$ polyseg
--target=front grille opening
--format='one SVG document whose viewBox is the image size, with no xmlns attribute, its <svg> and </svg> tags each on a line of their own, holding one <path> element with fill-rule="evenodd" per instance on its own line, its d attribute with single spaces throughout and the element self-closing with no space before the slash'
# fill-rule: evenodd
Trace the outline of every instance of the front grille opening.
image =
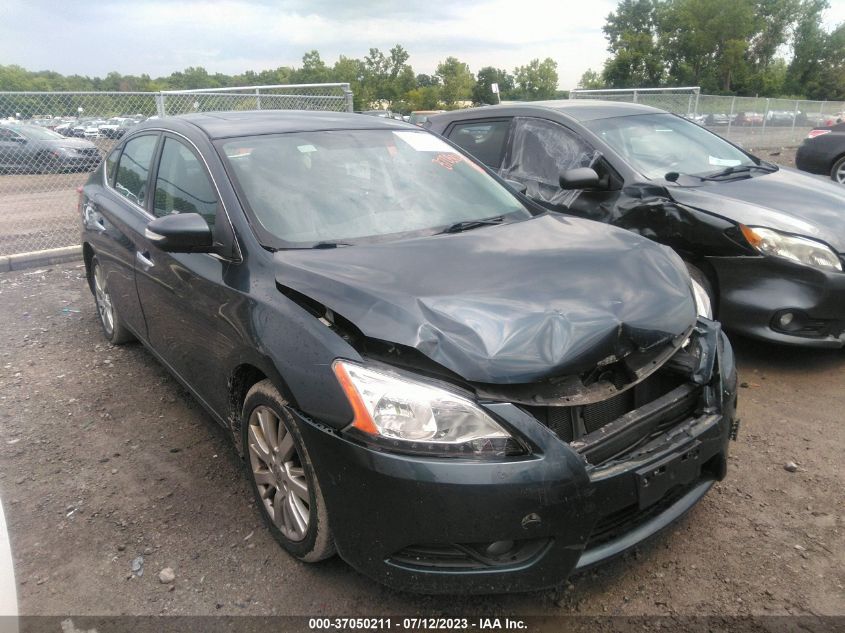
<svg viewBox="0 0 845 633">
<path fill-rule="evenodd" d="M 658 399 L 687 382 L 688 378 L 678 373 L 663 369 L 657 371 L 642 382 L 632 388 L 617 394 L 606 400 L 582 406 L 523 406 L 525 410 L 553 431 L 562 440 L 568 443 L 594 432 L 624 415 Z M 690 409 L 694 408 L 695 402 L 681 413 L 681 418 L 691 413 Z"/>
<path fill-rule="evenodd" d="M 467 571 L 489 569 L 501 569 L 518 566 L 537 558 L 546 551 L 551 542 L 548 538 L 534 539 L 508 540 L 485 543 L 459 544 L 455 543 L 443 544 L 423 544 L 408 546 L 390 556 L 387 560 L 388 563 L 408 568 L 451 571 Z"/>
</svg>

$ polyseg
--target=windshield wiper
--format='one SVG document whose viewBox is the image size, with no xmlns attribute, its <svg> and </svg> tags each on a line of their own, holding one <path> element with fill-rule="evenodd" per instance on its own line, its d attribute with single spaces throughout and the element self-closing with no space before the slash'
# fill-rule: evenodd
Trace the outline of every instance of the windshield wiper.
<svg viewBox="0 0 845 633">
<path fill-rule="evenodd" d="M 445 234 L 462 232 L 483 226 L 501 224 L 503 221 L 503 216 L 500 216 L 491 218 L 475 220 L 470 220 L 457 222 L 448 226 L 439 233 L 445 233 Z"/>
<path fill-rule="evenodd" d="M 722 170 L 699 177 L 703 180 L 718 180 L 727 176 L 747 173 L 754 170 L 759 170 L 767 173 L 771 173 L 778 170 L 776 166 L 765 164 L 752 164 L 748 165 L 730 166 Z"/>
<path fill-rule="evenodd" d="M 337 241 L 322 241 L 314 244 L 309 248 L 316 249 L 323 249 L 336 248 L 340 246 L 351 246 L 352 244 L 347 242 Z"/>
</svg>

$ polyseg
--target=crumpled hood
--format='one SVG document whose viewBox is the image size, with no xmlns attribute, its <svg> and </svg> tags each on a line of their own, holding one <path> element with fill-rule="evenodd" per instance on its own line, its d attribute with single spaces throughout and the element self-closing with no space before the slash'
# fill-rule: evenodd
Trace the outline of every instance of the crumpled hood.
<svg viewBox="0 0 845 633">
<path fill-rule="evenodd" d="M 589 221 L 547 214 L 524 221 L 480 228 L 456 234 L 424 237 L 372 245 L 360 245 L 330 249 L 290 250 L 276 252 L 277 282 L 317 301 L 349 320 L 366 336 L 414 348 L 469 381 L 487 383 L 526 383 L 549 377 L 583 372 L 612 355 L 623 356 L 636 348 L 646 348 L 686 333 L 697 319 L 689 278 L 681 260 L 669 249 L 631 233 Z"/>
<path fill-rule="evenodd" d="M 751 226 L 763 226 L 819 239 L 829 244 L 840 253 L 845 253 L 845 188 L 829 180 L 786 168 L 780 168 L 777 172 L 729 182 L 714 182 L 698 187 L 671 187 L 667 188 L 674 201 L 722 216 L 730 220 Z"/>
</svg>

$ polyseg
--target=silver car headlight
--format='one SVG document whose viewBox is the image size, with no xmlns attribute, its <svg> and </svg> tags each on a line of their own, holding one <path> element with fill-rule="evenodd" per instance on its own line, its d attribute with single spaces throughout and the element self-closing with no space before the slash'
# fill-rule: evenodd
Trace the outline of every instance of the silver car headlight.
<svg viewBox="0 0 845 633">
<path fill-rule="evenodd" d="M 696 305 L 697 315 L 712 320 L 713 316 L 712 305 L 709 296 L 705 290 L 695 279 L 691 279 L 694 299 Z"/>
<path fill-rule="evenodd" d="M 795 262 L 825 270 L 842 271 L 842 264 L 838 255 L 827 245 L 814 239 L 786 234 L 769 228 L 740 225 L 743 235 L 751 246 L 763 254 L 788 259 Z"/>
<path fill-rule="evenodd" d="M 332 366 L 354 412 L 354 419 L 348 430 L 359 438 L 385 449 L 420 454 L 452 457 L 499 457 L 524 453 L 520 443 L 493 418 L 472 401 L 455 393 L 392 373 L 387 370 L 377 370 L 344 360 L 336 360 Z"/>
</svg>

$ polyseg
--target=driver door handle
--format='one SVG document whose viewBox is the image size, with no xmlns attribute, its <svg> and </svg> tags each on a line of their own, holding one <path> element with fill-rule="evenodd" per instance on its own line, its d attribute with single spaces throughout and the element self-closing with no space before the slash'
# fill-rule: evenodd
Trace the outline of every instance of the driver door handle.
<svg viewBox="0 0 845 633">
<path fill-rule="evenodd" d="M 137 260 L 146 270 L 154 266 L 154 261 L 150 257 L 148 251 L 142 252 L 137 250 L 136 255 Z"/>
</svg>

